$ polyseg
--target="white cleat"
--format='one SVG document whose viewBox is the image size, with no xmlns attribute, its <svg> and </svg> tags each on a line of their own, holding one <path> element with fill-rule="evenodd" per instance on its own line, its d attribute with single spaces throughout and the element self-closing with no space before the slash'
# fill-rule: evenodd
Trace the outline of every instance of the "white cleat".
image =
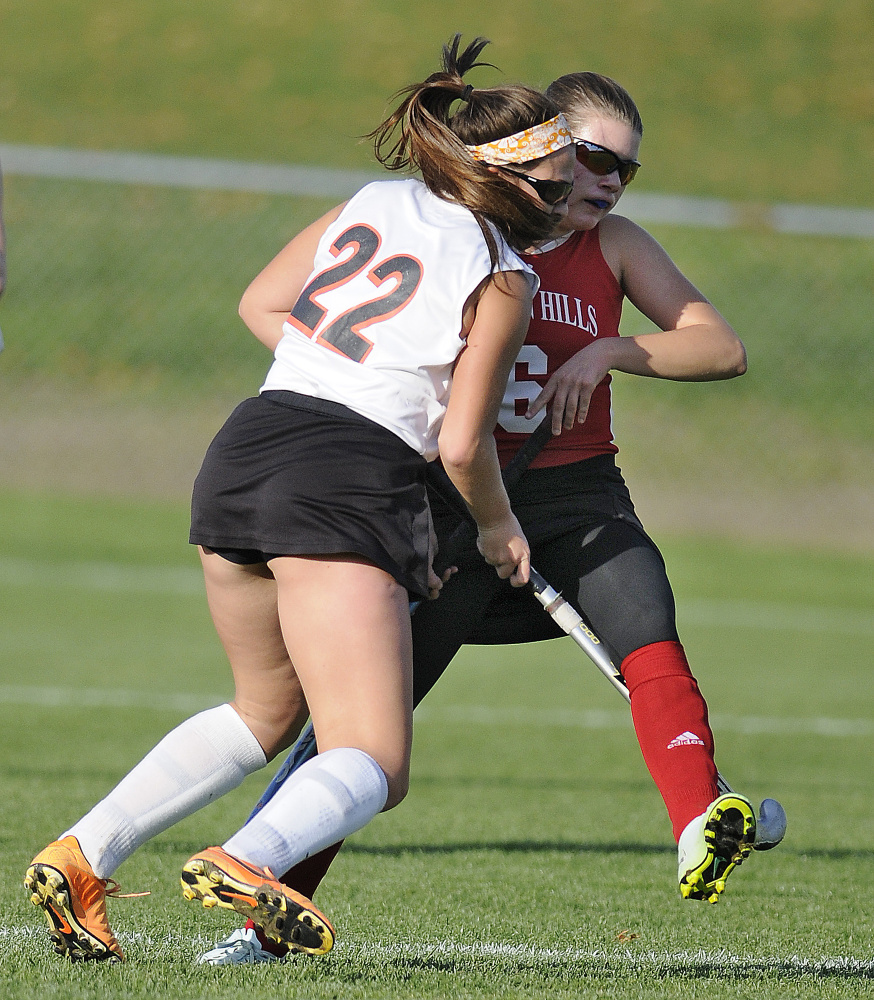
<svg viewBox="0 0 874 1000">
<path fill-rule="evenodd" d="M 217 966 L 233 964 L 251 964 L 277 962 L 285 960 L 263 949 L 254 929 L 236 929 L 225 939 L 216 944 L 213 948 L 199 957 L 198 964 L 207 964 Z"/>
</svg>

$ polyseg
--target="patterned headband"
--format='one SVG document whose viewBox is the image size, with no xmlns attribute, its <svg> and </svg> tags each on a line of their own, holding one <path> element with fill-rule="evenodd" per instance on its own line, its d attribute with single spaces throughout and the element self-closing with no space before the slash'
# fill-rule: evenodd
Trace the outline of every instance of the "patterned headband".
<svg viewBox="0 0 874 1000">
<path fill-rule="evenodd" d="M 548 121 L 511 135 L 488 143 L 466 147 L 474 159 L 497 166 L 513 163 L 522 163 L 543 157 L 572 143 L 572 134 L 565 118 L 561 113 Z"/>
</svg>

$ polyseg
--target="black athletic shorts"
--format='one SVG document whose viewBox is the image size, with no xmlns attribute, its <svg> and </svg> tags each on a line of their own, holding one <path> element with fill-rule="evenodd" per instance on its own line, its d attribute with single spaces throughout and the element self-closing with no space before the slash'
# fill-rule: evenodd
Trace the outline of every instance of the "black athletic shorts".
<svg viewBox="0 0 874 1000">
<path fill-rule="evenodd" d="M 391 431 L 337 403 L 286 391 L 268 391 L 239 405 L 212 441 L 194 485 L 190 541 L 216 551 L 235 562 L 260 562 L 277 555 L 322 555 L 354 553 L 382 568 L 415 595 L 427 596 L 430 514 L 425 487 L 426 460 Z"/>
</svg>

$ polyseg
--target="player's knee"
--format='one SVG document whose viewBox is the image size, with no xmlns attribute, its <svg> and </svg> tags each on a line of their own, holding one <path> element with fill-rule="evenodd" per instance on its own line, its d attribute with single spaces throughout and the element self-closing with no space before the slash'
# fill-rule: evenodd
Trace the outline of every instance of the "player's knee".
<svg viewBox="0 0 874 1000">
<path fill-rule="evenodd" d="M 409 772 L 406 768 L 402 773 L 393 775 L 386 774 L 388 789 L 388 793 L 385 806 L 382 811 L 387 811 L 398 805 L 407 795 L 409 788 Z"/>
<path fill-rule="evenodd" d="M 292 745 L 306 722 L 308 714 L 305 704 L 278 706 L 265 706 L 259 703 L 252 703 L 238 697 L 233 703 L 236 710 L 260 744 L 269 762 Z"/>
</svg>

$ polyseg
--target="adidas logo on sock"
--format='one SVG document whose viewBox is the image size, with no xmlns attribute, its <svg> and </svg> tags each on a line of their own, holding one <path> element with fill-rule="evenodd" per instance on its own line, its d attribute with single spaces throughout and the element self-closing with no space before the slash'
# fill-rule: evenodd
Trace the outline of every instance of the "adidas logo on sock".
<svg viewBox="0 0 874 1000">
<path fill-rule="evenodd" d="M 667 749 L 673 749 L 681 746 L 696 745 L 704 746 L 704 741 L 692 732 L 687 731 L 677 736 L 667 745 Z"/>
</svg>

